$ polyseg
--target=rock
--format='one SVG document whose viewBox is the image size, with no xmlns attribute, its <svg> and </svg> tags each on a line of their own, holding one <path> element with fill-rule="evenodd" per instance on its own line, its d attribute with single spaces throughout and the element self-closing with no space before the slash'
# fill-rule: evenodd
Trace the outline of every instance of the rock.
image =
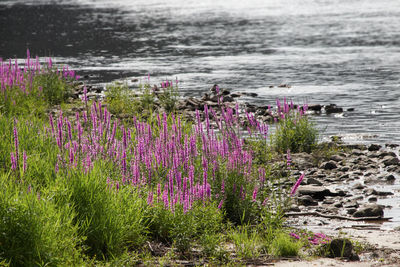
<svg viewBox="0 0 400 267">
<path fill-rule="evenodd" d="M 257 111 L 257 107 L 255 105 L 247 104 L 246 109 L 247 112 L 250 113 L 255 113 Z"/>
<path fill-rule="evenodd" d="M 336 155 L 332 155 L 330 158 L 330 160 L 337 162 L 339 162 L 343 160 L 344 158 L 342 156 Z"/>
<path fill-rule="evenodd" d="M 352 187 L 352 189 L 364 189 L 365 187 L 365 186 L 358 182 L 359 183 L 354 184 Z"/>
<path fill-rule="evenodd" d="M 355 254 L 353 250 L 353 246 L 350 240 L 349 239 L 341 238 L 336 238 L 338 239 L 333 239 L 330 243 L 325 245 L 326 248 L 328 252 L 328 257 L 332 257 L 334 258 L 336 257 L 347 258 L 351 260 L 359 260 L 359 257 Z"/>
<path fill-rule="evenodd" d="M 394 182 L 395 180 L 395 179 L 394 175 L 390 174 L 384 178 L 387 182 Z"/>
<path fill-rule="evenodd" d="M 384 151 L 380 153 L 379 152 L 378 156 L 381 160 L 382 159 L 387 156 L 397 157 L 396 156 L 396 154 L 394 152 L 390 151 L 391 152 L 387 151 Z"/>
<path fill-rule="evenodd" d="M 276 87 L 283 88 L 291 88 L 291 85 L 289 84 L 281 84 Z"/>
<path fill-rule="evenodd" d="M 320 186 L 304 185 L 306 186 L 300 186 L 298 190 L 299 195 L 309 195 L 315 199 L 323 200 L 326 196 L 335 196 L 338 194 L 334 193 L 333 193 L 328 189 L 324 187 Z"/>
<path fill-rule="evenodd" d="M 369 197 L 368 199 L 368 202 L 377 202 L 377 197 L 371 196 L 373 197 Z"/>
<path fill-rule="evenodd" d="M 217 86 L 218 88 L 220 87 L 216 84 L 214 84 L 210 89 L 211 92 L 215 94 L 217 91 Z"/>
<path fill-rule="evenodd" d="M 308 178 L 306 182 L 307 185 L 316 185 L 321 186 L 322 184 L 321 182 L 316 179 L 311 177 L 312 178 Z"/>
<path fill-rule="evenodd" d="M 234 102 L 235 101 L 234 98 L 228 95 L 224 95 L 226 96 L 223 96 L 223 102 Z"/>
<path fill-rule="evenodd" d="M 394 194 L 393 192 L 383 191 L 377 191 L 376 195 L 381 196 L 395 195 Z"/>
<path fill-rule="evenodd" d="M 373 144 L 372 144 L 368 147 L 368 151 L 376 151 L 380 150 L 382 146 L 381 145 Z"/>
<path fill-rule="evenodd" d="M 362 217 L 383 217 L 384 213 L 383 208 L 380 206 L 376 204 L 368 204 L 358 209 L 353 215 L 353 217 L 361 218 Z"/>
<path fill-rule="evenodd" d="M 359 203 L 358 205 L 357 201 L 351 201 L 347 203 L 342 206 L 347 209 L 350 208 L 357 208 L 359 207 Z"/>
<path fill-rule="evenodd" d="M 399 144 L 391 144 L 387 143 L 386 145 L 385 143 L 385 147 L 394 148 L 396 148 L 400 146 Z"/>
<path fill-rule="evenodd" d="M 325 108 L 325 112 L 328 114 L 337 113 L 341 113 L 343 112 L 343 108 L 337 107 L 336 104 L 329 104 L 331 105 L 326 105 Z"/>
<path fill-rule="evenodd" d="M 369 196 L 370 195 L 377 195 L 377 191 L 375 189 L 371 188 L 368 188 L 363 191 L 365 195 Z"/>
<path fill-rule="evenodd" d="M 335 204 L 334 202 L 334 207 L 339 208 L 343 207 L 343 206 L 342 202 L 336 202 Z"/>
<path fill-rule="evenodd" d="M 236 98 L 240 97 L 242 95 L 239 93 L 233 93 L 232 92 L 231 97 Z"/>
<path fill-rule="evenodd" d="M 323 201 L 323 205 L 324 204 L 330 205 L 335 203 L 335 200 L 333 199 L 326 199 Z"/>
<path fill-rule="evenodd" d="M 294 212 L 301 212 L 301 209 L 297 206 L 299 205 L 292 205 L 289 210 L 289 211 Z"/>
<path fill-rule="evenodd" d="M 340 171 L 345 172 L 349 171 L 350 169 L 350 167 L 346 166 L 343 167 L 342 168 L 341 166 Z"/>
<path fill-rule="evenodd" d="M 318 206 L 318 202 L 313 199 L 310 195 L 306 195 L 299 197 L 297 200 L 299 205 L 310 206 Z"/>
<path fill-rule="evenodd" d="M 321 163 L 323 164 L 319 167 L 326 170 L 330 170 L 338 168 L 337 167 L 336 163 L 333 161 L 329 161 L 327 162 Z"/>
<path fill-rule="evenodd" d="M 320 112 L 322 108 L 322 105 L 318 104 L 314 104 L 312 105 L 308 105 L 308 110 L 317 111 L 315 112 Z"/>
<path fill-rule="evenodd" d="M 347 111 L 351 112 L 355 110 L 355 108 L 347 108 Z"/>
<path fill-rule="evenodd" d="M 355 213 L 357 210 L 356 208 L 348 208 L 347 210 L 347 214 L 351 215 Z"/>
<path fill-rule="evenodd" d="M 399 165 L 399 159 L 397 157 L 391 156 L 385 156 L 382 161 L 382 162 L 386 167 L 388 166 Z"/>
<path fill-rule="evenodd" d="M 247 92 L 241 92 L 242 95 L 253 97 L 257 97 L 259 95 L 257 93 Z"/>
<path fill-rule="evenodd" d="M 222 95 L 226 95 L 224 96 L 229 95 L 230 95 L 230 91 L 226 89 L 222 89 Z"/>
</svg>

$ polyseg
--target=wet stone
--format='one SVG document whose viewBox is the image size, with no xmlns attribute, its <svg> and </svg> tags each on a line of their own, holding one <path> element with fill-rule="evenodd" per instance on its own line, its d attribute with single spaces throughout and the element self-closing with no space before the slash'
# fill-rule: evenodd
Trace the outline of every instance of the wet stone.
<svg viewBox="0 0 400 267">
<path fill-rule="evenodd" d="M 358 209 L 353 215 L 353 217 L 358 217 L 356 218 L 363 217 L 383 217 L 384 213 L 383 208 L 380 206 L 376 204 L 368 204 Z"/>
<path fill-rule="evenodd" d="M 350 208 L 358 208 L 359 206 L 359 205 L 356 201 L 352 201 L 348 203 L 346 203 L 342 206 L 347 209 Z"/>
<path fill-rule="evenodd" d="M 357 210 L 356 208 L 348 208 L 347 210 L 347 214 L 351 215 L 355 213 Z"/>
<path fill-rule="evenodd" d="M 391 156 L 387 156 L 383 158 L 382 163 L 386 166 L 400 165 L 399 164 L 399 159 L 396 157 Z"/>
<path fill-rule="evenodd" d="M 335 203 L 335 200 L 333 199 L 326 199 L 321 203 L 330 205 Z"/>
<path fill-rule="evenodd" d="M 378 191 L 376 195 L 381 196 L 385 196 L 394 195 L 394 193 L 393 192 L 383 191 Z"/>
<path fill-rule="evenodd" d="M 314 198 L 317 199 L 323 199 L 327 196 L 336 196 L 336 193 L 333 193 L 328 189 L 324 187 L 320 186 L 304 185 L 306 186 L 300 186 L 298 190 L 299 195 L 309 195 Z"/>
<path fill-rule="evenodd" d="M 334 207 L 339 208 L 343 207 L 343 206 L 342 202 L 336 202 L 335 204 L 334 202 Z"/>
<path fill-rule="evenodd" d="M 308 178 L 306 182 L 307 185 L 316 185 L 321 186 L 322 184 L 321 182 L 314 178 Z"/>
<path fill-rule="evenodd" d="M 341 171 L 346 172 L 350 170 L 351 169 L 347 166 L 343 166 L 345 167 L 341 167 L 340 170 Z"/>
<path fill-rule="evenodd" d="M 360 183 L 357 183 L 353 185 L 352 188 L 353 189 L 359 189 L 357 190 L 363 189 L 366 187 Z"/>
<path fill-rule="evenodd" d="M 318 202 L 313 199 L 310 195 L 306 195 L 299 197 L 297 200 L 299 204 L 299 205 L 310 206 L 318 206 Z"/>
<path fill-rule="evenodd" d="M 396 180 L 395 179 L 394 175 L 390 174 L 388 175 L 383 179 L 388 182 L 392 182 Z"/>
<path fill-rule="evenodd" d="M 382 146 L 380 145 L 375 144 L 371 144 L 368 148 L 369 151 L 376 151 L 380 150 Z"/>
<path fill-rule="evenodd" d="M 330 157 L 330 160 L 332 160 L 336 162 L 339 162 L 343 160 L 343 157 L 342 157 L 338 155 L 334 155 Z"/>
<path fill-rule="evenodd" d="M 330 170 L 338 168 L 337 167 L 336 163 L 333 161 L 330 161 L 322 163 L 321 168 L 326 170 Z"/>
<path fill-rule="evenodd" d="M 365 195 L 369 196 L 370 195 L 377 195 L 377 191 L 375 189 L 371 188 L 368 188 L 363 191 Z"/>
</svg>

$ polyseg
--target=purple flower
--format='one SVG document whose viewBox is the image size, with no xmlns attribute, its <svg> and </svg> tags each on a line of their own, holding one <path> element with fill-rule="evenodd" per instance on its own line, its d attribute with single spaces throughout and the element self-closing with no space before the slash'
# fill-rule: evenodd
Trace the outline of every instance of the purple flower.
<svg viewBox="0 0 400 267">
<path fill-rule="evenodd" d="M 294 196 L 303 179 L 305 175 L 303 172 L 292 188 L 291 191 L 290 195 L 293 196 Z"/>
<path fill-rule="evenodd" d="M 292 232 L 289 234 L 289 235 L 294 238 L 296 239 L 300 239 L 300 236 Z"/>
<path fill-rule="evenodd" d="M 224 202 L 224 200 L 222 199 L 219 204 L 218 207 L 218 209 L 221 209 Z"/>
</svg>

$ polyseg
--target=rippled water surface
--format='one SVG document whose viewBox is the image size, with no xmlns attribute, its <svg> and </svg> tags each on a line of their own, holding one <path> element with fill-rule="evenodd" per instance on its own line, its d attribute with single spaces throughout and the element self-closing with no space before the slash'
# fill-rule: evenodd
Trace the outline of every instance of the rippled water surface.
<svg viewBox="0 0 400 267">
<path fill-rule="evenodd" d="M 166 78 L 178 78 L 181 82 L 181 90 L 184 95 L 199 96 L 215 83 L 235 91 L 249 91 L 258 93 L 258 97 L 246 100 L 260 104 L 273 104 L 276 98 L 285 96 L 297 102 L 319 103 L 324 104 L 334 103 L 345 108 L 355 107 L 355 112 L 346 112 L 341 116 L 330 116 L 322 115 L 315 118 L 326 134 L 345 134 L 347 141 L 359 142 L 400 143 L 400 81 L 400 0 L 268 0 L 251 0 L 243 1 L 215 0 L 197 1 L 173 0 L 167 1 L 147 0 L 45 1 L 40 0 L 22 1 L 0 1 L 0 58 L 24 58 L 27 47 L 34 55 L 55 57 L 57 63 L 67 63 L 85 75 L 90 75 L 89 81 L 93 83 L 107 83 L 117 79 L 141 78 L 150 73 L 154 83 Z M 291 84 L 291 88 L 268 88 L 282 83 Z"/>
</svg>

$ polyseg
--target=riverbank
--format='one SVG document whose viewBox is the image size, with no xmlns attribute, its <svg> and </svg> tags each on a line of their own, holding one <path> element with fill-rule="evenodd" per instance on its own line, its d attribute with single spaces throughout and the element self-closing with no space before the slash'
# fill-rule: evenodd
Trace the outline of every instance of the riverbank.
<svg viewBox="0 0 400 267">
<path fill-rule="evenodd" d="M 322 231 L 301 228 L 297 218 L 306 218 L 307 223 L 318 217 L 348 221 L 388 221 L 387 208 L 376 205 L 362 207 L 359 189 L 371 194 L 367 202 L 379 202 L 381 197 L 396 197 L 398 193 L 366 188 L 367 178 L 358 187 L 330 188 L 362 177 L 371 177 L 370 184 L 380 180 L 397 185 L 399 165 L 398 148 L 394 145 L 383 148 L 378 145 L 344 145 L 337 137 L 328 143 L 318 143 L 318 132 L 311 118 L 315 107 L 322 111 L 322 105 L 298 105 L 284 99 L 276 101 L 276 106 L 257 106 L 237 101 L 240 95 L 215 86 L 200 99 L 179 97 L 178 81 L 164 81 L 159 85 L 151 85 L 148 80 L 133 90 L 125 84 L 112 84 L 104 91 L 77 81 L 80 77 L 66 67 L 58 71 L 49 58 L 43 66 L 38 59 L 28 57 L 23 67 L 11 62 L 1 62 L 0 135 L 5 137 L 0 141 L 0 227 L 4 236 L 0 250 L 0 263 L 11 266 L 35 264 L 106 265 L 246 265 L 269 264 L 288 258 L 306 260 L 313 257 L 338 257 L 360 262 L 360 256 L 370 248 L 350 238 L 343 238 L 337 231 L 328 235 Z M 328 225 L 326 221 L 318 219 L 321 225 Z M 268 131 L 273 124 L 274 132 Z"/>
</svg>

